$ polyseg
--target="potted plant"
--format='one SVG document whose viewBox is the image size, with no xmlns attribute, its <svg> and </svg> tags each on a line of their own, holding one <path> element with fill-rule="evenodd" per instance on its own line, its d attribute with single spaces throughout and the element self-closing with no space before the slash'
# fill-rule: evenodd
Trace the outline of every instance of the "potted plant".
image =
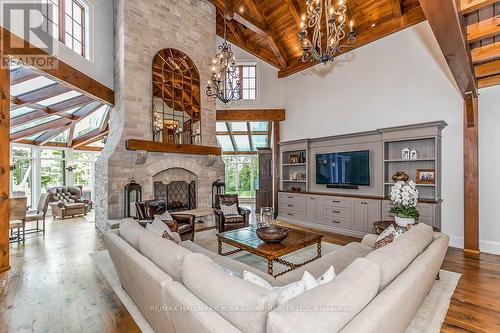
<svg viewBox="0 0 500 333">
<path fill-rule="evenodd" d="M 401 181 L 397 181 L 391 189 L 391 201 L 395 206 L 390 211 L 390 213 L 394 214 L 396 224 L 401 227 L 406 227 L 410 224 L 414 224 L 420 218 L 420 214 L 416 207 L 419 194 L 414 181 L 411 180 L 407 182 Z"/>
</svg>

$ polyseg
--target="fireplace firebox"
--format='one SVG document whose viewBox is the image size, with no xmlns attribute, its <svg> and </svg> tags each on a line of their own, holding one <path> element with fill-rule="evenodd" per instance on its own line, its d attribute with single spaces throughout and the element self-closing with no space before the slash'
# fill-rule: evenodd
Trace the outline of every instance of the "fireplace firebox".
<svg viewBox="0 0 500 333">
<path fill-rule="evenodd" d="M 172 181 L 166 184 L 160 181 L 154 181 L 154 195 L 155 199 L 163 199 L 167 204 L 167 210 L 170 212 L 179 212 L 196 209 L 196 183 L 194 180 L 189 182 L 185 181 Z"/>
</svg>

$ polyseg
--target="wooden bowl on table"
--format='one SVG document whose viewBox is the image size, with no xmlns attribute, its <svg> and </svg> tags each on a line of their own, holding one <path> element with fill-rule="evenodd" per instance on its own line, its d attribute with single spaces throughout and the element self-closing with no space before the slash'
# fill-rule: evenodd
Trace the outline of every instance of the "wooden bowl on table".
<svg viewBox="0 0 500 333">
<path fill-rule="evenodd" d="M 288 235 L 289 230 L 286 228 L 278 226 L 271 226 L 267 227 L 261 227 L 257 229 L 256 228 L 256 233 L 259 238 L 263 241 L 267 243 L 278 243 L 285 239 Z"/>
</svg>

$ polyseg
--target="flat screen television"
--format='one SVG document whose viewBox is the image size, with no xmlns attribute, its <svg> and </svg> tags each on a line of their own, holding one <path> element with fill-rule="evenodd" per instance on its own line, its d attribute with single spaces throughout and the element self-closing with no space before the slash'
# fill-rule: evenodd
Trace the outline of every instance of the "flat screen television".
<svg viewBox="0 0 500 333">
<path fill-rule="evenodd" d="M 345 185 L 370 186 L 370 173 L 369 150 L 363 151 L 341 152 L 336 153 L 316 154 L 316 184 L 337 185 Z"/>
</svg>

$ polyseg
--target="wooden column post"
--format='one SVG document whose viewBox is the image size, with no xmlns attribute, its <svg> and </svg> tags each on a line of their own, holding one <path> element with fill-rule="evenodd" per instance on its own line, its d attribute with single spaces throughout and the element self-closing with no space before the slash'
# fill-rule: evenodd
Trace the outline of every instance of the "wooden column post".
<svg viewBox="0 0 500 333">
<path fill-rule="evenodd" d="M 278 203 L 278 192 L 280 188 L 280 151 L 279 147 L 280 137 L 280 121 L 276 120 L 273 123 L 273 206 L 275 210 L 275 214 L 277 214 L 279 208 Z"/>
<path fill-rule="evenodd" d="M 0 142 L 0 272 L 10 269 L 9 262 L 9 195 L 10 173 L 10 64 L 7 58 L 4 58 L 4 54 L 0 52 Z"/>
<path fill-rule="evenodd" d="M 479 253 L 479 189 L 478 176 L 479 172 L 478 167 L 478 99 L 471 94 L 467 94 L 464 100 L 464 251 L 471 253 Z"/>
</svg>

